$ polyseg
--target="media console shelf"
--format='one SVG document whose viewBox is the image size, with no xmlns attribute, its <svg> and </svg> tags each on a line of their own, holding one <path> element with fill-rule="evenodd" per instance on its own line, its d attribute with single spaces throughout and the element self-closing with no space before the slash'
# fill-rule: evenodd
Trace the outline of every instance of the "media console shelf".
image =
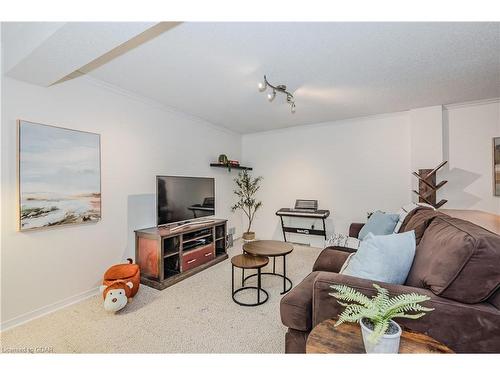
<svg viewBox="0 0 500 375">
<path fill-rule="evenodd" d="M 141 274 L 141 283 L 160 290 L 172 285 L 228 258 L 226 241 L 227 227 L 227 220 L 214 219 L 213 221 L 200 223 L 193 222 L 180 228 L 174 225 L 141 229 L 135 231 L 136 243 L 136 263 L 140 266 Z"/>
</svg>

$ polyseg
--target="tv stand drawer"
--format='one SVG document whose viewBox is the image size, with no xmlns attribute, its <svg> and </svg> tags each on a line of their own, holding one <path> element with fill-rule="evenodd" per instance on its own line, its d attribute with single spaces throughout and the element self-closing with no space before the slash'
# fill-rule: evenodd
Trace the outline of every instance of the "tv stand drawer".
<svg viewBox="0 0 500 375">
<path fill-rule="evenodd" d="M 189 270 L 205 263 L 213 259 L 214 259 L 214 244 L 212 243 L 207 245 L 206 245 L 183 254 L 182 257 L 182 272 Z"/>
</svg>

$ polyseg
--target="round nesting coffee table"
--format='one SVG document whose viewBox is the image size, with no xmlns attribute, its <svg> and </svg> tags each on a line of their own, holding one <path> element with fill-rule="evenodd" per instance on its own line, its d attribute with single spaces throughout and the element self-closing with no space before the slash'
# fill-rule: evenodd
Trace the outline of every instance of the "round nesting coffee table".
<svg viewBox="0 0 500 375">
<path fill-rule="evenodd" d="M 247 254 L 241 254 L 231 258 L 232 268 L 232 298 L 234 302 L 242 306 L 257 306 L 262 304 L 267 301 L 269 296 L 266 290 L 261 288 L 261 269 L 269 263 L 269 259 L 266 257 L 246 255 Z M 253 304 L 239 302 L 235 297 L 237 293 L 243 290 L 247 290 L 250 289 L 257 289 L 257 303 Z M 244 269 L 257 269 L 257 287 L 251 286 L 244 286 Z M 234 268 L 236 267 L 242 269 L 242 287 L 236 290 L 234 288 Z M 260 294 L 262 291 L 265 295 L 265 298 L 262 302 L 260 299 Z"/>
<path fill-rule="evenodd" d="M 326 354 L 341 353 L 348 354 L 365 353 L 363 341 L 359 324 L 347 323 L 335 327 L 336 319 L 328 319 L 316 326 L 311 332 L 308 337 L 306 345 L 306 353 Z M 399 353 L 453 353 L 453 351 L 443 344 L 424 334 L 408 330 L 403 330 L 400 341 L 400 346 Z"/>
<path fill-rule="evenodd" d="M 246 243 L 243 246 L 243 252 L 255 256 L 273 257 L 273 272 L 262 272 L 263 275 L 275 275 L 283 278 L 283 291 L 281 294 L 287 293 L 292 287 L 292 282 L 286 275 L 286 256 L 292 252 L 294 248 L 290 243 L 272 240 L 259 240 Z M 276 272 L 276 258 L 281 256 L 283 257 L 283 273 L 281 274 Z M 243 278 L 243 282 L 252 277 L 257 276 L 254 274 Z M 289 284 L 288 289 L 286 285 L 287 280 Z"/>
</svg>

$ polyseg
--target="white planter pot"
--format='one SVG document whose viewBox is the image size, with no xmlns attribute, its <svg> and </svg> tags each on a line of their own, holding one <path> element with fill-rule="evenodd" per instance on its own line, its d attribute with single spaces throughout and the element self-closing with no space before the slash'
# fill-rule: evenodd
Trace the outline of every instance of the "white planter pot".
<svg viewBox="0 0 500 375">
<path fill-rule="evenodd" d="M 391 320 L 398 328 L 398 332 L 391 334 L 386 334 L 381 337 L 378 342 L 372 343 L 367 339 L 373 331 L 364 324 L 362 319 L 360 323 L 362 334 L 363 342 L 365 347 L 366 353 L 386 353 L 393 354 L 399 352 L 400 339 L 402 332 L 401 327 L 395 322 Z"/>
</svg>

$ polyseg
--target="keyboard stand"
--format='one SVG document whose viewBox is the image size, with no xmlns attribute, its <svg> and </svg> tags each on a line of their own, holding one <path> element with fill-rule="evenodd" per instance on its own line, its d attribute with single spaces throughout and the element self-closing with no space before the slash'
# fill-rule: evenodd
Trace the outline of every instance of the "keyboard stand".
<svg viewBox="0 0 500 375">
<path fill-rule="evenodd" d="M 282 208 L 276 212 L 276 215 L 280 217 L 284 240 L 287 243 L 286 233 L 294 233 L 308 235 L 315 235 L 324 236 L 325 240 L 327 239 L 326 234 L 326 229 L 325 220 L 329 215 L 331 211 L 325 210 L 311 210 L 308 212 L 305 210 L 295 210 L 288 208 Z M 288 227 L 284 225 L 283 217 L 295 217 L 315 219 L 322 219 L 323 228 L 321 230 L 317 229 L 302 228 L 294 227 Z"/>
</svg>

